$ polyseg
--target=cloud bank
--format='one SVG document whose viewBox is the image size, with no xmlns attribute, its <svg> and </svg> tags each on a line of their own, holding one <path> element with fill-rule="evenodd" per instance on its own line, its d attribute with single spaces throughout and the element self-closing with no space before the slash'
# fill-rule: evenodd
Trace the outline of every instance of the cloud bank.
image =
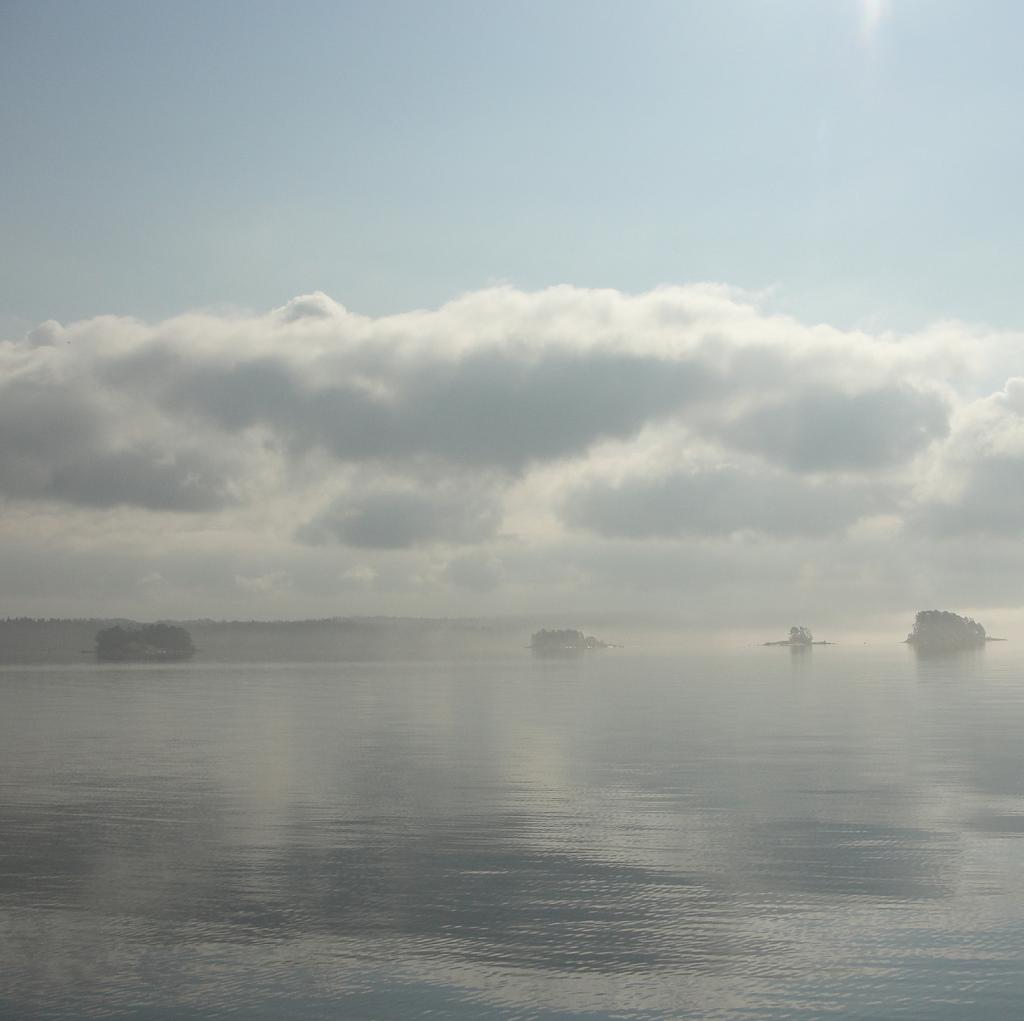
<svg viewBox="0 0 1024 1021">
<path fill-rule="evenodd" d="M 833 597 L 838 607 L 876 606 L 934 591 L 936 602 L 1006 605 L 1005 587 L 990 569 L 965 582 L 963 551 L 970 542 L 1015 543 L 1024 527 L 1024 381 L 1013 376 L 1016 336 L 953 323 L 906 335 L 846 331 L 769 312 L 760 298 L 720 285 L 691 285 L 638 294 L 560 287 L 529 293 L 505 286 L 467 294 L 438 309 L 377 318 L 356 315 L 323 294 L 306 295 L 266 314 L 189 313 L 157 324 L 111 316 L 63 325 L 51 322 L 0 344 L 0 562 L 26 581 L 6 595 L 8 612 L 88 601 L 86 565 L 107 557 L 119 579 L 96 613 L 147 601 L 154 611 L 190 616 L 189 598 L 217 616 L 362 612 L 509 612 L 542 606 L 694 607 L 697 577 L 708 615 L 735 604 L 739 585 L 754 616 L 770 582 L 790 605 Z M 832 575 L 837 564 L 846 571 L 846 589 Z"/>
</svg>

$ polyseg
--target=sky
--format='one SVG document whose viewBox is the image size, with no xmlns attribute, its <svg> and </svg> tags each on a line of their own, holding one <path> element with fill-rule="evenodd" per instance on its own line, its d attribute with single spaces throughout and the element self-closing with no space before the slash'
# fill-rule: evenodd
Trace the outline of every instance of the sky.
<svg viewBox="0 0 1024 1021">
<path fill-rule="evenodd" d="M 1021 538 L 1024 527 L 1024 319 L 1020 303 L 1022 135 L 1017 129 L 1024 8 L 1012 3 L 929 0 L 735 0 L 621 3 L 59 3 L 0 2 L 0 239 L 0 614 L 250 618 L 346 615 L 652 614 L 689 626 L 885 628 L 928 606 L 972 611 L 1009 629 L 1024 621 Z"/>
</svg>

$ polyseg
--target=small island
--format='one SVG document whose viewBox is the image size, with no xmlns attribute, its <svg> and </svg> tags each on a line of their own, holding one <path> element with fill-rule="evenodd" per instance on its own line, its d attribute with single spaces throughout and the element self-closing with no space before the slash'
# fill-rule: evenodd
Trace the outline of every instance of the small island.
<svg viewBox="0 0 1024 1021">
<path fill-rule="evenodd" d="M 111 662 L 167 662 L 188 660 L 194 655 L 195 649 L 188 631 L 181 627 L 168 624 L 157 623 L 131 627 L 114 626 L 98 632 L 94 643 L 97 660 Z"/>
<path fill-rule="evenodd" d="M 792 626 L 789 631 L 789 638 L 784 640 L 764 642 L 763 646 L 784 646 L 796 648 L 805 648 L 814 645 L 829 645 L 834 644 L 827 641 L 815 641 L 809 628 L 802 626 Z"/>
<path fill-rule="evenodd" d="M 610 645 L 592 636 L 585 636 L 581 631 L 573 629 L 558 629 L 554 630 L 542 629 L 531 636 L 531 649 L 535 654 L 551 656 L 579 654 L 588 651 L 611 648 Z"/>
<path fill-rule="evenodd" d="M 904 641 L 919 651 L 930 652 L 945 652 L 982 647 L 989 641 L 998 641 L 1002 640 L 988 637 L 984 626 L 970 618 L 962 616 L 950 611 L 931 610 L 917 612 L 913 628 Z"/>
</svg>

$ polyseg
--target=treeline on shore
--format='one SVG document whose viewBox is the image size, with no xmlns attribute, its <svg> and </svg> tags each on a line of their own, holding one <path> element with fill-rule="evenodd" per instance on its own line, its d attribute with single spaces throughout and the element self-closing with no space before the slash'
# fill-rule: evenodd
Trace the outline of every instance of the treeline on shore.
<svg viewBox="0 0 1024 1021">
<path fill-rule="evenodd" d="M 196 659 L 214 662 L 308 662 L 467 657 L 503 654 L 526 643 L 532 623 L 514 620 L 441 619 L 370 617 L 287 621 L 233 621 L 189 620 L 168 622 L 186 629 L 196 649 Z M 10 618 L 0 621 L 0 663 L 80 663 L 95 659 L 97 633 L 111 628 L 138 629 L 142 623 L 126 619 L 64 619 Z"/>
</svg>

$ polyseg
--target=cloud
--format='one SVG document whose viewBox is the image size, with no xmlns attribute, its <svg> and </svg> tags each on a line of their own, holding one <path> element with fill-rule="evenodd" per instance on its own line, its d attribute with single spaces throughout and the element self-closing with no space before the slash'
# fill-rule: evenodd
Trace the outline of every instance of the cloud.
<svg viewBox="0 0 1024 1021">
<path fill-rule="evenodd" d="M 511 612 L 538 604 L 638 604 L 643 593 L 681 605 L 686 586 L 698 584 L 715 599 L 755 606 L 784 578 L 793 599 L 815 592 L 841 604 L 844 590 L 865 607 L 954 584 L 977 599 L 1011 597 L 1010 557 L 991 558 L 972 580 L 964 545 L 983 535 L 1004 550 L 1024 529 L 1024 381 L 1012 378 L 1021 337 L 947 322 L 906 336 L 841 329 L 769 313 L 755 297 L 720 285 L 699 284 L 634 294 L 565 286 L 529 293 L 505 286 L 466 294 L 440 308 L 374 318 L 357 315 L 320 292 L 263 314 L 191 313 L 152 324 L 113 315 L 63 325 L 47 321 L 22 339 L 0 343 L 0 539 L 33 552 L 42 579 L 72 545 L 109 565 L 110 584 L 169 613 L 185 591 L 208 608 L 244 600 L 251 615 L 262 604 L 334 612 L 333 598 L 352 609 L 427 613 L 472 608 L 479 593 Z M 32 591 L 31 556 L 18 558 L 20 592 Z M 138 585 L 149 572 L 160 572 L 167 585 Z M 83 567 L 79 605 L 92 597 Z"/>
<path fill-rule="evenodd" d="M 504 568 L 500 559 L 481 551 L 474 551 L 454 558 L 445 565 L 444 576 L 455 586 L 482 593 L 494 590 L 501 584 L 504 578 Z"/>
<path fill-rule="evenodd" d="M 569 493 L 563 512 L 567 523 L 613 537 L 642 538 L 696 535 L 726 535 L 747 530 L 778 536 L 818 536 L 838 531 L 865 516 L 893 509 L 893 497 L 862 485 L 846 483 L 815 483 L 777 473 L 758 474 L 728 466 L 714 469 L 672 473 L 661 477 L 634 477 L 618 483 L 592 482 Z"/>
<path fill-rule="evenodd" d="M 108 507 L 125 504 L 153 510 L 178 511 L 206 511 L 221 508 L 233 501 L 228 469 L 223 460 L 191 443 L 152 435 L 134 436 L 130 416 L 122 419 L 70 386 L 55 382 L 15 379 L 0 387 L 0 495 L 21 499 L 61 501 L 85 506 Z"/>
<path fill-rule="evenodd" d="M 436 542 L 463 543 L 479 541 L 493 534 L 500 519 L 498 505 L 486 495 L 475 495 L 461 490 L 421 491 L 409 489 L 385 489 L 339 497 L 299 530 L 298 539 L 312 545 L 333 541 L 365 549 L 403 549 Z"/>
<path fill-rule="evenodd" d="M 724 287 L 667 288 L 637 296 L 562 287 L 529 294 L 502 287 L 469 295 L 437 310 L 371 320 L 351 313 L 322 294 L 304 296 L 264 316 L 186 315 L 153 326 L 110 316 L 62 327 L 47 323 L 0 358 L 0 384 L 28 378 L 38 391 L 31 399 L 79 413 L 76 435 L 94 434 L 97 454 L 124 456 L 133 449 L 159 467 L 149 489 L 180 487 L 181 497 L 138 495 L 143 506 L 211 506 L 223 499 L 197 450 L 226 452 L 230 439 L 252 438 L 293 459 L 320 452 L 342 463 L 405 466 L 429 460 L 446 473 L 467 469 L 522 475 L 538 465 L 582 458 L 603 442 L 626 442 L 659 425 L 684 422 L 697 434 L 802 471 L 865 470 L 904 463 L 948 431 L 948 408 L 933 381 L 894 383 L 893 376 L 922 374 L 928 342 L 895 344 L 762 314 L 748 299 Z M 21 431 L 31 444 L 54 425 L 28 417 Z M 62 498 L 77 500 L 77 487 L 68 487 Z M 202 440 L 183 448 L 181 435 Z M 77 450 L 72 464 L 89 460 Z"/>
<path fill-rule="evenodd" d="M 627 437 L 713 391 L 710 375 L 703 366 L 617 352 L 578 353 L 556 350 L 539 354 L 500 350 L 473 353 L 452 361 L 419 357 L 413 365 L 387 359 L 381 365 L 356 356 L 348 368 L 332 360 L 323 373 L 290 362 L 283 356 L 265 356 L 228 364 L 188 364 L 170 350 L 155 349 L 111 367 L 119 385 L 146 385 L 163 408 L 174 416 L 199 417 L 208 425 L 231 432 L 257 427 L 271 431 L 295 453 L 317 447 L 348 463 L 372 460 L 392 463 L 427 456 L 455 465 L 518 472 L 528 464 L 579 455 L 601 439 Z"/>
<path fill-rule="evenodd" d="M 1000 456 L 983 459 L 967 467 L 961 491 L 955 499 L 934 502 L 924 505 L 915 516 L 914 523 L 922 525 L 932 534 L 943 538 L 967 534 L 1015 537 L 1024 535 L 1024 457 L 1010 457 Z"/>
<path fill-rule="evenodd" d="M 253 575 L 235 574 L 234 580 L 239 589 L 248 593 L 268 594 L 287 589 L 291 583 L 291 579 L 285 571 L 275 571 L 266 574 L 251 576 Z"/>
<path fill-rule="evenodd" d="M 1024 379 L 1013 377 L 998 391 L 986 397 L 966 404 L 961 410 L 955 433 L 943 451 L 930 479 L 926 481 L 924 496 L 910 514 L 910 526 L 945 539 L 957 536 L 1017 537 L 1024 534 Z"/>
<path fill-rule="evenodd" d="M 278 316 L 286 323 L 292 323 L 307 319 L 328 319 L 343 318 L 346 314 L 346 310 L 323 292 L 318 291 L 310 294 L 294 298 L 281 308 L 276 311 Z"/>
<path fill-rule="evenodd" d="M 949 432 L 949 407 L 941 395 L 907 385 L 889 385 L 851 394 L 832 388 L 811 389 L 798 387 L 788 394 L 757 405 L 721 426 L 721 435 L 735 447 L 763 455 L 770 460 L 800 472 L 844 471 L 867 471 L 903 464 Z"/>
<path fill-rule="evenodd" d="M 341 575 L 345 580 L 367 585 L 371 584 L 377 576 L 377 572 L 373 568 L 366 565 L 355 565 L 346 569 Z"/>
</svg>

